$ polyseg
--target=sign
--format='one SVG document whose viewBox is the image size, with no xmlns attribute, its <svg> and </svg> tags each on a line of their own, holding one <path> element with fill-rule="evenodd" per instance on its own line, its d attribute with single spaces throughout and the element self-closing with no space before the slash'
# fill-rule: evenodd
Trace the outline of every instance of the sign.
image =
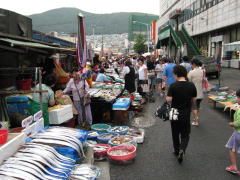
<svg viewBox="0 0 240 180">
<path fill-rule="evenodd" d="M 29 116 L 29 117 L 23 120 L 22 123 L 22 127 L 24 127 L 24 128 L 29 126 L 33 121 L 33 116 Z"/>
<path fill-rule="evenodd" d="M 160 33 L 159 37 L 159 41 L 160 40 L 170 37 L 170 29 L 169 29 L 165 31 Z"/>
<path fill-rule="evenodd" d="M 34 121 L 37 122 L 40 118 L 41 120 L 41 118 L 43 115 L 41 109 L 40 111 L 34 114 Z"/>
<path fill-rule="evenodd" d="M 223 35 L 218 35 L 220 36 L 211 37 L 211 42 L 218 42 L 223 41 Z"/>
</svg>

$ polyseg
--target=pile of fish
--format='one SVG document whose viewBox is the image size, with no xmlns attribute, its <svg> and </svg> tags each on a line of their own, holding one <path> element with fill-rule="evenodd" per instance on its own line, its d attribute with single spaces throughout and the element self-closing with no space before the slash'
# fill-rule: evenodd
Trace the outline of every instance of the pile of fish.
<svg viewBox="0 0 240 180">
<path fill-rule="evenodd" d="M 59 127 L 50 127 L 50 128 L 41 133 L 31 136 L 32 141 L 23 145 L 13 156 L 4 161 L 0 168 L 0 179 L 11 179 L 42 180 L 55 180 L 59 179 L 66 180 L 71 172 L 72 169 L 76 162 L 76 161 L 57 152 L 52 146 L 65 147 L 70 147 L 76 151 L 79 156 L 84 155 L 82 143 L 78 138 L 82 135 L 79 131 L 71 128 Z"/>
<path fill-rule="evenodd" d="M 69 177 L 69 180 L 90 180 L 95 179 L 100 176 L 100 169 L 95 166 L 84 164 L 80 165 L 76 165 L 72 171 Z"/>
<path fill-rule="evenodd" d="M 112 139 L 111 140 L 112 143 L 115 144 L 119 145 L 122 144 L 127 143 L 133 141 L 133 138 L 132 137 L 124 136 L 118 136 Z"/>
<path fill-rule="evenodd" d="M 128 131 L 129 127 L 125 126 L 114 126 L 116 127 L 112 127 L 109 131 L 109 132 L 116 133 L 120 133 L 125 131 L 126 133 Z"/>
<path fill-rule="evenodd" d="M 75 163 L 75 160 L 71 159 L 60 154 L 52 147 L 47 145 L 40 144 L 34 143 L 26 143 L 22 148 L 18 150 L 18 152 L 11 157 L 4 161 L 0 168 L 0 175 L 3 176 L 17 178 L 17 179 L 36 180 L 40 179 L 43 180 L 48 180 L 67 179 L 68 175 L 72 168 Z"/>
</svg>

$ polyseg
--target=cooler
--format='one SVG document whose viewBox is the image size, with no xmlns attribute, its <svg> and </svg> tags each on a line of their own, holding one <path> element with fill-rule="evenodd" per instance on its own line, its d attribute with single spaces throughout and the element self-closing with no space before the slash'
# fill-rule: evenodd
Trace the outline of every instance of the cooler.
<svg viewBox="0 0 240 180">
<path fill-rule="evenodd" d="M 70 104 L 68 105 L 61 105 L 64 107 L 62 108 L 49 111 L 49 123 L 52 124 L 56 125 L 57 124 L 61 124 L 73 118 L 73 114 L 72 105 Z"/>
<path fill-rule="evenodd" d="M 113 104 L 113 108 L 111 109 L 116 110 L 127 110 L 129 108 L 131 100 L 130 98 L 120 98 Z"/>
</svg>

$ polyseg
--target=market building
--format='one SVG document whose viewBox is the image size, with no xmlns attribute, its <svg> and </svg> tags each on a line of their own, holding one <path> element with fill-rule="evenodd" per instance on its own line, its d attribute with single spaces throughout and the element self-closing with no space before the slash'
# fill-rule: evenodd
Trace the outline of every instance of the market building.
<svg viewBox="0 0 240 180">
<path fill-rule="evenodd" d="M 180 46 L 184 47 L 184 43 L 192 47 L 187 47 L 189 56 L 201 54 L 207 56 L 211 56 L 217 59 L 226 59 L 230 60 L 239 59 L 239 50 L 233 52 L 234 48 L 229 51 L 224 51 L 224 45 L 240 40 L 240 10 L 240 5 L 238 0 L 160 0 L 160 17 L 157 23 L 158 32 L 157 33 L 160 44 L 171 48 L 171 39 L 176 48 L 171 49 L 168 54 L 171 56 L 177 55 L 176 47 L 183 49 Z"/>
</svg>

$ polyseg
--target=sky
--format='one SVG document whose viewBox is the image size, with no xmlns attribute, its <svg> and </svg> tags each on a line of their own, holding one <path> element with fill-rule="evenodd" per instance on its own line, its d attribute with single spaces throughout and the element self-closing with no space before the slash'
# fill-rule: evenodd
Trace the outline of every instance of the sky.
<svg viewBox="0 0 240 180">
<path fill-rule="evenodd" d="M 102 14 L 102 13 L 125 12 L 138 12 L 149 13 L 158 15 L 159 13 L 159 1 L 161 0 L 37 0 L 39 1 L 33 0 L 1 0 L 2 2 L 0 4 L 0 8 L 5 9 L 6 9 L 19 13 L 19 14 L 28 15 L 41 13 L 52 9 L 64 7 L 73 7 L 81 9 L 81 10 L 93 13 L 98 13 Z"/>
</svg>

